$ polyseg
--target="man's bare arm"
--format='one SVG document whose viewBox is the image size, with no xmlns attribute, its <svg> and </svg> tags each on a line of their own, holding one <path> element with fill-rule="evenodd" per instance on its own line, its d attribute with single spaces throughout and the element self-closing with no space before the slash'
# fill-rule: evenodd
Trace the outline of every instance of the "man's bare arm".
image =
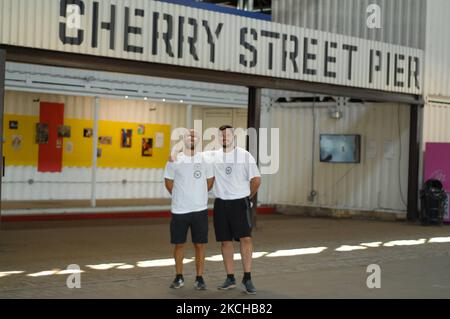
<svg viewBox="0 0 450 319">
<path fill-rule="evenodd" d="M 208 191 L 210 191 L 213 187 L 215 179 L 213 176 L 212 178 L 208 179 L 207 178 L 207 183 Z"/>
<path fill-rule="evenodd" d="M 251 190 L 250 198 L 253 198 L 256 194 L 257 193 L 259 188 L 261 184 L 261 177 L 255 177 L 251 179 L 250 184 L 250 192 Z"/>
<path fill-rule="evenodd" d="M 173 185 L 174 184 L 173 180 L 169 179 L 166 178 L 165 181 L 165 186 L 169 193 L 172 195 Z"/>
</svg>

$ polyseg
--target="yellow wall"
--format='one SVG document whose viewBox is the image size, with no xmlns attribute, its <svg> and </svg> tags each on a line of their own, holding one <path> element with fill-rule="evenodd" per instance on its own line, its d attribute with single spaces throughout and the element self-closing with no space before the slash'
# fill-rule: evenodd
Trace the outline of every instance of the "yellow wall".
<svg viewBox="0 0 450 319">
<path fill-rule="evenodd" d="M 38 144 L 35 143 L 35 126 L 39 119 L 40 118 L 34 116 L 12 115 L 5 114 L 4 119 L 4 132 L 5 142 L 3 145 L 3 152 L 6 160 L 5 165 L 37 166 L 38 156 Z M 22 140 L 21 147 L 16 150 L 12 147 L 12 139 L 14 135 L 22 136 Z M 9 130 L 9 121 L 18 121 L 18 130 Z"/>
<path fill-rule="evenodd" d="M 99 121 L 99 136 L 112 136 L 112 145 L 104 145 L 98 144 L 98 147 L 102 149 L 102 155 L 98 160 L 98 167 L 133 168 L 164 168 L 170 151 L 170 125 L 145 124 L 145 132 L 142 136 L 137 134 L 138 127 L 141 123 L 118 122 L 106 121 Z M 6 141 L 4 144 L 4 154 L 6 158 L 6 165 L 14 165 L 37 166 L 38 158 L 38 144 L 35 143 L 35 126 L 39 121 L 39 117 L 35 116 L 10 115 L 6 114 L 4 120 L 4 134 Z M 70 119 L 64 119 L 64 125 L 71 125 L 71 138 L 63 138 L 63 167 L 90 167 L 92 162 L 92 138 L 87 138 L 83 137 L 83 132 L 84 128 L 93 128 L 93 121 L 88 120 Z M 126 129 L 133 129 L 132 148 L 121 148 L 121 128 Z M 141 156 L 142 138 L 153 138 L 153 156 L 149 157 L 145 157 Z M 16 150 L 12 147 L 12 137 L 15 135 L 22 135 L 22 145 L 20 149 Z M 155 148 L 157 131 L 164 134 L 164 143 L 163 148 Z M 18 121 L 19 130 L 13 130 L 9 129 L 9 120 Z M 67 142 L 71 142 L 73 146 L 71 152 L 67 151 Z"/>
<path fill-rule="evenodd" d="M 99 136 L 112 136 L 112 145 L 103 145 L 99 144 L 98 147 L 102 149 L 102 155 L 98 160 L 98 167 L 115 167 L 138 168 L 165 168 L 170 151 L 170 125 L 157 125 L 149 124 L 145 125 L 145 133 L 138 136 L 137 131 L 139 123 L 125 123 L 106 121 L 99 121 Z M 145 157 L 141 156 L 142 137 L 143 138 L 153 138 L 153 157 Z M 121 129 L 133 129 L 132 140 L 132 148 L 121 148 Z M 156 138 L 156 132 L 160 132 L 164 134 L 164 147 L 160 149 L 155 148 Z"/>
<path fill-rule="evenodd" d="M 90 167 L 92 163 L 92 138 L 83 138 L 83 132 L 84 128 L 93 128 L 93 121 L 87 120 L 68 119 L 64 119 L 64 125 L 71 126 L 71 138 L 63 138 L 63 167 Z M 72 142 L 73 148 L 71 153 L 67 152 L 67 142 Z"/>
</svg>

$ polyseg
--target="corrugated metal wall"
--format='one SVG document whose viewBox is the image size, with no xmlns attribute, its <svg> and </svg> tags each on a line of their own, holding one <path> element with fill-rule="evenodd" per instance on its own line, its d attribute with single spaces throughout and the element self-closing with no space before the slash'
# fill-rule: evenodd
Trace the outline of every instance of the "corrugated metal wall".
<svg viewBox="0 0 450 319">
<path fill-rule="evenodd" d="M 426 0 L 420 0 L 272 0 L 272 16 L 273 21 L 307 28 L 379 41 L 422 49 L 424 48 L 425 38 Z M 366 11 L 369 4 L 378 4 L 381 9 L 382 29 L 369 29 L 366 22 L 369 15 Z"/>
<path fill-rule="evenodd" d="M 448 35 L 448 30 L 450 30 L 450 1 L 446 0 L 429 0 L 427 3 L 427 17 L 425 59 L 424 94 L 426 101 L 423 112 L 423 122 L 422 151 L 425 151 L 425 144 L 428 142 L 450 142 L 450 53 L 450 39 Z"/>
<path fill-rule="evenodd" d="M 425 96 L 429 96 L 450 97 L 450 39 L 448 35 L 450 28 L 450 1 L 446 0 L 431 0 L 427 2 L 427 33 L 426 42 L 425 81 Z"/>
<path fill-rule="evenodd" d="M 450 100 L 440 103 L 431 101 L 426 105 L 424 115 L 424 135 L 423 137 L 424 143 L 429 142 L 450 142 Z"/>
<path fill-rule="evenodd" d="M 396 104 L 349 104 L 344 110 L 344 116 L 340 121 L 329 118 L 327 107 L 316 109 L 315 165 L 314 172 L 315 189 L 318 194 L 314 203 L 307 201 L 312 187 L 312 171 L 313 112 L 311 108 L 271 108 L 269 113 L 263 112 L 263 122 L 280 129 L 280 169 L 277 174 L 264 177 L 264 188 L 261 193 L 263 201 L 274 204 L 281 204 L 369 210 L 391 210 L 406 211 L 408 166 L 409 134 L 409 106 Z M 362 145 L 361 164 L 331 164 L 319 162 L 319 133 L 362 134 Z"/>
</svg>

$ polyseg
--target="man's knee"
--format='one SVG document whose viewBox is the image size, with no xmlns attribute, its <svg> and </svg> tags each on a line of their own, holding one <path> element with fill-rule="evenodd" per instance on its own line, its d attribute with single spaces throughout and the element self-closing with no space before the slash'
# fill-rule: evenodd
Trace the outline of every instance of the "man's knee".
<svg viewBox="0 0 450 319">
<path fill-rule="evenodd" d="M 186 244 L 182 243 L 184 244 L 175 244 L 174 247 L 175 250 L 180 251 L 178 250 L 182 250 L 184 249 L 184 245 Z"/>
<path fill-rule="evenodd" d="M 206 244 L 195 243 L 193 244 L 195 249 L 197 250 L 201 250 L 205 248 Z"/>
<path fill-rule="evenodd" d="M 231 241 L 225 241 L 221 242 L 221 244 L 222 248 L 226 248 L 233 247 L 233 242 Z"/>
<path fill-rule="evenodd" d="M 248 246 L 252 244 L 252 238 L 250 237 L 242 237 L 244 238 L 240 238 L 240 244 L 244 246 Z"/>
</svg>

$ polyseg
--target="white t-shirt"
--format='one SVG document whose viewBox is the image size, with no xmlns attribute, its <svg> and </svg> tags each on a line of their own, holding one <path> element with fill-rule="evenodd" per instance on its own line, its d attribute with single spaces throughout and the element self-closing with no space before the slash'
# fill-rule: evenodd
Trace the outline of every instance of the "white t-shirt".
<svg viewBox="0 0 450 319">
<path fill-rule="evenodd" d="M 255 160 L 253 156 L 243 148 L 237 147 L 234 150 L 226 153 L 222 149 L 215 151 L 204 152 L 206 157 L 214 163 L 214 169 L 215 181 L 213 189 L 215 197 L 225 200 L 230 200 L 243 198 L 249 196 L 251 192 L 250 187 L 250 179 L 261 176 Z"/>
<path fill-rule="evenodd" d="M 172 200 L 171 211 L 175 214 L 183 214 L 205 210 L 207 209 L 208 197 L 207 179 L 214 177 L 214 169 L 212 164 L 205 161 L 203 156 L 200 152 L 191 157 L 182 153 L 177 156 L 177 160 L 174 162 L 168 162 L 165 169 L 164 178 L 175 181 L 172 192 Z"/>
</svg>

